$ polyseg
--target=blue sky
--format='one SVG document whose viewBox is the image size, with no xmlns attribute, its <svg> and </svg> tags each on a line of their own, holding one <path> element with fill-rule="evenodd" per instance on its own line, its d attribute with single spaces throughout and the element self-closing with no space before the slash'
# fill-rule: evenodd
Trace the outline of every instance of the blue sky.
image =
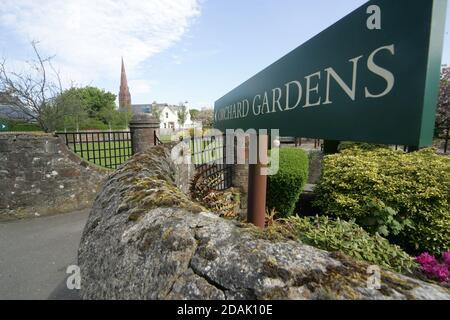
<svg viewBox="0 0 450 320">
<path fill-rule="evenodd" d="M 31 57 L 29 42 L 32 38 L 40 41 L 40 50 L 47 55 L 56 54 L 55 62 L 67 85 L 72 81 L 79 85 L 95 85 L 117 94 L 119 86 L 120 72 L 120 57 L 124 55 L 133 103 L 165 102 L 174 104 L 185 101 L 198 108 L 210 106 L 220 97 L 270 64 L 366 2 L 362 0 L 199 0 L 130 0 L 126 1 L 110 0 L 67 0 L 63 2 L 56 0 L 2 0 L 0 11 L 0 55 L 16 66 L 21 66 L 21 61 Z M 450 23 L 447 22 L 443 63 L 450 63 Z"/>
</svg>

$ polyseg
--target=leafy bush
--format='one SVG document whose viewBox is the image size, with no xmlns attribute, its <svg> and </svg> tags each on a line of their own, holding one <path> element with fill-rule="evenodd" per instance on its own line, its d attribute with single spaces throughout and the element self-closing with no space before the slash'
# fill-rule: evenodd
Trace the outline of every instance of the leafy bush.
<svg viewBox="0 0 450 320">
<path fill-rule="evenodd" d="M 437 155 L 434 150 L 428 149 L 408 154 L 388 149 L 380 149 L 369 151 L 354 148 L 343 151 L 339 154 L 329 156 L 324 159 L 322 175 L 316 189 L 317 197 L 315 205 L 319 206 L 325 215 L 347 219 L 354 219 L 369 231 L 384 233 L 391 233 L 388 239 L 401 246 L 407 251 L 414 254 L 427 251 L 436 254 L 449 250 L 450 236 L 450 158 Z M 379 215 L 380 210 L 386 212 Z"/>
<path fill-rule="evenodd" d="M 327 251 L 335 252 L 336 251 L 341 252 L 356 259 L 361 260 L 378 265 L 387 269 L 399 272 L 412 272 L 417 266 L 412 258 L 399 247 L 391 244 L 384 238 L 377 234 L 372 236 L 359 226 L 352 221 L 348 222 L 338 219 L 336 221 L 332 220 L 327 217 L 290 217 L 284 220 L 285 224 L 298 239 L 305 243 Z"/>
<path fill-rule="evenodd" d="M 381 148 L 388 148 L 388 146 L 384 145 L 377 144 L 373 144 L 361 142 L 354 142 L 344 141 L 339 144 L 338 149 L 339 152 L 343 151 L 348 149 L 357 148 L 365 150 L 375 150 Z"/>
<path fill-rule="evenodd" d="M 364 228 L 372 234 L 377 233 L 381 235 L 386 237 L 390 235 L 397 235 L 403 230 L 406 225 L 412 226 L 411 220 L 407 219 L 402 219 L 397 216 L 398 212 L 392 208 L 385 205 L 384 202 L 378 199 L 374 199 L 367 205 L 366 214 L 365 216 L 359 217 L 356 219 L 356 223 Z"/>
<path fill-rule="evenodd" d="M 274 209 L 278 212 L 280 217 L 286 217 L 293 214 L 296 204 L 307 180 L 308 176 L 308 169 L 309 161 L 306 152 L 300 149 L 288 148 L 281 148 L 279 156 L 279 172 L 275 175 L 268 177 L 267 207 L 271 210 Z"/>
</svg>

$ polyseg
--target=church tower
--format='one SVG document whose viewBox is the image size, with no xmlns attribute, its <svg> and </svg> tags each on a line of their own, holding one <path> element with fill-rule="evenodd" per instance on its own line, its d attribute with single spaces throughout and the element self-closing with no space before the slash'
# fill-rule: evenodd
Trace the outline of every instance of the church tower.
<svg viewBox="0 0 450 320">
<path fill-rule="evenodd" d="M 130 110 L 131 112 L 131 96 L 129 90 L 124 63 L 123 59 L 122 57 L 121 78 L 120 88 L 119 97 L 119 110 Z"/>
</svg>

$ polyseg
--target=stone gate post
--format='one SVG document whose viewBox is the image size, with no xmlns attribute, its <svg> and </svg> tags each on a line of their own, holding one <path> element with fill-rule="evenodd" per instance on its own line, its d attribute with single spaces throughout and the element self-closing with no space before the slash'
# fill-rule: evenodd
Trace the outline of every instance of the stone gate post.
<svg viewBox="0 0 450 320">
<path fill-rule="evenodd" d="M 160 123 L 158 119 L 148 114 L 142 113 L 138 113 L 133 116 L 129 123 L 130 131 L 132 136 L 133 152 L 134 154 L 138 153 L 143 152 L 156 145 L 155 136 L 159 137 Z"/>
</svg>

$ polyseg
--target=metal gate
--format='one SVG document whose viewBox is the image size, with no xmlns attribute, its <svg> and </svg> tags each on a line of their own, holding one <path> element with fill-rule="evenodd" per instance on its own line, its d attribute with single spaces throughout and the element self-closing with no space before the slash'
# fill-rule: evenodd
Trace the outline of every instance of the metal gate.
<svg viewBox="0 0 450 320">
<path fill-rule="evenodd" d="M 226 136 L 224 135 L 219 137 L 215 136 L 205 136 L 190 138 L 189 141 L 193 162 L 197 170 L 197 173 L 200 174 L 209 181 L 211 189 L 222 191 L 232 187 L 232 170 L 233 166 L 226 163 Z"/>
<path fill-rule="evenodd" d="M 133 155 L 132 140 L 131 131 L 85 131 L 83 132 L 58 132 L 57 135 L 64 138 L 66 144 L 72 151 L 76 153 L 82 158 L 93 163 L 106 168 L 115 169 Z"/>
<path fill-rule="evenodd" d="M 182 142 L 187 144 L 191 151 L 191 158 L 197 172 L 197 180 L 199 176 L 208 181 L 209 187 L 214 190 L 222 191 L 232 187 L 232 174 L 233 166 L 226 163 L 226 135 L 218 136 L 195 136 L 181 139 Z M 155 144 L 162 144 L 158 137 L 155 135 Z"/>
</svg>

